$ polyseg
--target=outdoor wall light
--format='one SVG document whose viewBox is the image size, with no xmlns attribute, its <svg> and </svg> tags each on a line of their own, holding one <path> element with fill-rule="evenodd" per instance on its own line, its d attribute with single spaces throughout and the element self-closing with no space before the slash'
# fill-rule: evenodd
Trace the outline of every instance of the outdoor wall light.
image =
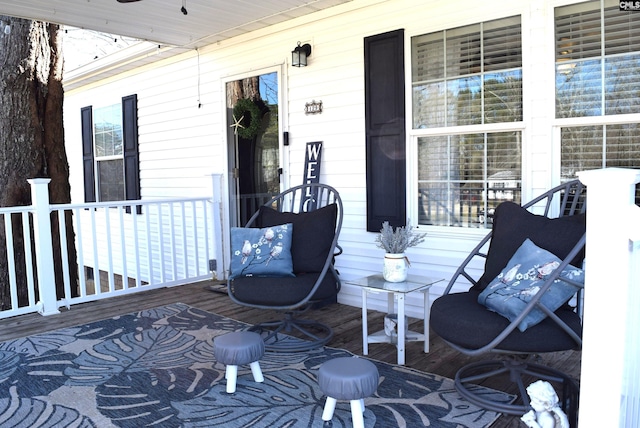
<svg viewBox="0 0 640 428">
<path fill-rule="evenodd" d="M 292 52 L 292 66 L 299 67 L 307 67 L 307 59 L 311 54 L 311 46 L 308 44 L 301 45 L 299 41 L 297 45 Z"/>
</svg>

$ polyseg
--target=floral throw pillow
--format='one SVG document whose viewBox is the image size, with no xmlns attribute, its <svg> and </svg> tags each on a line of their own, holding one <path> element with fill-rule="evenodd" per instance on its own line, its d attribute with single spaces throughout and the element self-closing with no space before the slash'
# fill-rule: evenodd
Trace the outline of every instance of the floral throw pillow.
<svg viewBox="0 0 640 428">
<path fill-rule="evenodd" d="M 552 253 L 537 246 L 527 238 L 515 253 L 502 271 L 479 295 L 478 302 L 493 311 L 498 313 L 512 321 L 521 313 L 525 307 L 538 292 L 548 276 L 559 266 L 561 260 Z M 553 312 L 569 301 L 574 294 L 578 291 L 578 287 L 562 280 L 566 278 L 584 285 L 584 271 L 569 264 L 562 272 L 539 301 Z M 517 327 L 521 332 L 545 319 L 546 314 L 538 308 L 534 308 Z"/>
<path fill-rule="evenodd" d="M 291 241 L 293 230 L 292 223 L 260 228 L 251 228 L 231 227 L 231 253 L 230 279 L 241 276 L 294 277 L 291 250 Z"/>
</svg>

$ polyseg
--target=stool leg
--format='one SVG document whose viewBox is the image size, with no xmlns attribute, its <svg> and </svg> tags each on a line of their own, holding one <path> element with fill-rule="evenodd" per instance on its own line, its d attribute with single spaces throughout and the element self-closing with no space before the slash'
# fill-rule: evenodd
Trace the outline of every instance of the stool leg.
<svg viewBox="0 0 640 428">
<path fill-rule="evenodd" d="M 237 373 L 238 369 L 238 365 L 227 365 L 226 367 L 225 378 L 227 379 L 226 392 L 229 393 L 235 393 L 236 389 Z"/>
<path fill-rule="evenodd" d="M 361 399 L 355 400 L 350 400 L 353 428 L 364 428 L 364 422 L 363 418 L 364 408 Z"/>
<path fill-rule="evenodd" d="M 255 361 L 250 364 L 250 366 L 255 382 L 259 382 L 259 383 L 264 381 L 264 379 L 259 363 L 259 361 Z"/>
<path fill-rule="evenodd" d="M 329 421 L 332 419 L 336 405 L 337 400 L 336 399 L 331 397 L 327 397 L 324 408 L 322 416 L 322 420 L 325 421 Z"/>
</svg>

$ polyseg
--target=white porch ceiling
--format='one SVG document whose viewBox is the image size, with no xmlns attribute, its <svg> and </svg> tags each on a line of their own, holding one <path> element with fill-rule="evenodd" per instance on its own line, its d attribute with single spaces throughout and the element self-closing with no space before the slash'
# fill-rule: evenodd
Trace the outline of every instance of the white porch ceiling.
<svg viewBox="0 0 640 428">
<path fill-rule="evenodd" d="M 144 40 L 159 44 L 193 48 L 200 47 L 341 4 L 350 2 L 352 0 L 144 0 L 122 4 L 116 0 L 0 0 L 0 15 L 4 15 L 49 22 Z M 188 14 L 184 15 L 181 11 L 183 1 Z"/>
</svg>

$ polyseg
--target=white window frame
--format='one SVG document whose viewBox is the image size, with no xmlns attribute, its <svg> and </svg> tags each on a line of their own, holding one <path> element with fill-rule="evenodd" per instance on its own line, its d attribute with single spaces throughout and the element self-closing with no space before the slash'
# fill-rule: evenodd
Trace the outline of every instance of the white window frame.
<svg viewBox="0 0 640 428">
<path fill-rule="evenodd" d="M 106 202 L 101 198 L 100 168 L 99 166 L 100 162 L 114 160 L 121 160 L 122 166 L 122 200 L 126 199 L 126 183 L 124 167 L 124 135 L 121 136 L 122 153 L 118 155 L 114 155 L 98 156 L 97 152 L 96 123 L 96 111 L 107 108 L 112 108 L 117 106 L 120 111 L 120 129 L 123 134 L 122 107 L 122 103 L 120 100 L 119 102 L 109 103 L 99 106 L 92 106 L 93 111 L 92 113 L 93 121 L 92 125 L 93 139 L 95 182 L 94 182 L 96 199 L 99 202 Z"/>
<path fill-rule="evenodd" d="M 450 27 L 454 28 L 515 16 L 520 16 L 522 36 L 523 71 L 522 84 L 523 120 L 512 122 L 496 123 L 416 129 L 413 128 L 413 97 L 412 64 L 412 37 L 448 29 L 449 27 L 445 28 L 417 32 L 413 34 L 409 34 L 405 41 L 405 74 L 406 80 L 405 91 L 406 109 L 407 113 L 405 122 L 408 143 L 406 151 L 407 157 L 407 211 L 409 220 L 420 230 L 428 230 L 431 236 L 440 236 L 444 237 L 453 235 L 474 236 L 480 237 L 486 235 L 488 229 L 482 228 L 455 227 L 439 225 L 417 225 L 419 209 L 418 198 L 418 139 L 422 137 L 493 133 L 519 131 L 522 136 L 521 187 L 522 192 L 521 197 L 524 201 L 525 195 L 525 152 L 526 132 L 525 125 L 527 109 L 525 107 L 526 95 L 525 91 L 526 79 L 524 59 L 525 55 L 524 43 L 525 35 L 525 15 L 510 13 L 503 16 L 497 16 L 490 19 L 484 19 Z"/>
</svg>

